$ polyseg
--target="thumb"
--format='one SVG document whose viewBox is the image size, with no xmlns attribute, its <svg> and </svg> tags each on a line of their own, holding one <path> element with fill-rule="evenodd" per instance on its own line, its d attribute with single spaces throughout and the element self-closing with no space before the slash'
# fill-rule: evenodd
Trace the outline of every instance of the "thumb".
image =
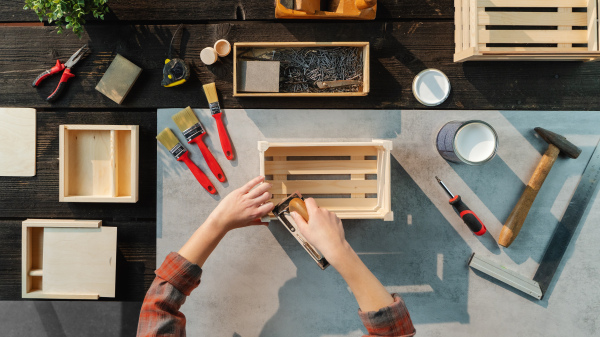
<svg viewBox="0 0 600 337">
<path fill-rule="evenodd" d="M 309 225 L 308 224 L 303 217 L 298 214 L 298 213 L 294 211 L 290 213 L 296 224 L 302 235 L 303 234 L 307 231 Z"/>
</svg>

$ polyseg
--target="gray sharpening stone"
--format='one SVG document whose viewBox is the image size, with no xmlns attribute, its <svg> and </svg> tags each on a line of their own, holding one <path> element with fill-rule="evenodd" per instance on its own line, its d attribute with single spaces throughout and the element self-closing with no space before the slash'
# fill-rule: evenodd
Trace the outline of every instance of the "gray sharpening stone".
<svg viewBox="0 0 600 337">
<path fill-rule="evenodd" d="M 95 88 L 97 90 L 115 102 L 121 104 L 139 76 L 142 70 L 142 69 L 119 54 L 118 53 Z"/>
<path fill-rule="evenodd" d="M 240 76 L 239 80 L 240 86 L 239 91 L 244 92 L 279 92 L 280 61 L 240 61 Z"/>
</svg>

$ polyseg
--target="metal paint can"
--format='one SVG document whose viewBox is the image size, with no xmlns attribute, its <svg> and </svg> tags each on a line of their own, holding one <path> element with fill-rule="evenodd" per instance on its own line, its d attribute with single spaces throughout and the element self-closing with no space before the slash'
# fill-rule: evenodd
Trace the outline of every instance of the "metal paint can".
<svg viewBox="0 0 600 337">
<path fill-rule="evenodd" d="M 453 121 L 449 122 L 442 127 L 438 133 L 436 140 L 436 146 L 441 156 L 450 162 L 465 163 L 471 165 L 480 165 L 489 161 L 495 156 L 498 145 L 498 138 L 496 133 L 492 126 L 485 122 L 478 120 L 472 120 L 468 121 Z"/>
</svg>

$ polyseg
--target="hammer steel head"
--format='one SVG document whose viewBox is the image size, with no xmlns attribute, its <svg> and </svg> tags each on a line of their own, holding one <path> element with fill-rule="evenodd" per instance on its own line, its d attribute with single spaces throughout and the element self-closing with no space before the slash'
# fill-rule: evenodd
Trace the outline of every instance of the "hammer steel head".
<svg viewBox="0 0 600 337">
<path fill-rule="evenodd" d="M 577 158 L 580 154 L 582 150 L 570 142 L 564 137 L 560 135 L 540 127 L 537 127 L 533 129 L 547 142 L 556 146 L 560 151 L 564 153 L 568 156 L 572 158 Z"/>
</svg>

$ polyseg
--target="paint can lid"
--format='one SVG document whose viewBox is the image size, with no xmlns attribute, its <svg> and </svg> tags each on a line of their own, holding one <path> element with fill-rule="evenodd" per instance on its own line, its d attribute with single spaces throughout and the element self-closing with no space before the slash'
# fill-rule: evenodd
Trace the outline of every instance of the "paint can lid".
<svg viewBox="0 0 600 337">
<path fill-rule="evenodd" d="M 449 80 L 445 74 L 439 70 L 431 68 L 432 69 L 425 69 L 415 76 L 413 81 L 412 90 L 415 97 L 419 102 L 427 106 L 436 106 L 442 103 L 446 100 L 450 93 L 451 88 Z"/>
</svg>

